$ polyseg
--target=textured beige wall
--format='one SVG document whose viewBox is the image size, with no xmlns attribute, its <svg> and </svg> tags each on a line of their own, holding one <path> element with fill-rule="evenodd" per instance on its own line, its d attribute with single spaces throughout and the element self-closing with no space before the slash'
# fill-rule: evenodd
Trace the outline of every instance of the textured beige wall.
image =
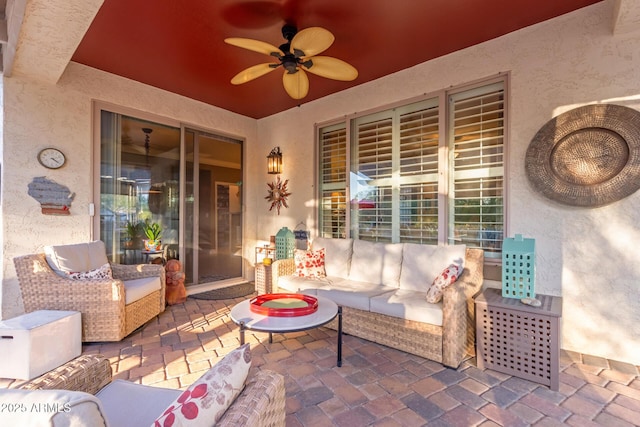
<svg viewBox="0 0 640 427">
<path fill-rule="evenodd" d="M 54 85 L 16 76 L 3 79 L 4 93 L 4 112 L 2 186 L 2 233 L 4 242 L 2 256 L 2 318 L 9 318 L 24 312 L 12 260 L 14 256 L 41 251 L 44 245 L 82 242 L 90 239 L 92 219 L 89 215 L 89 205 L 93 200 L 92 182 L 93 100 L 101 101 L 143 112 L 180 121 L 189 125 L 240 137 L 245 139 L 245 167 L 251 169 L 256 160 L 251 147 L 256 144 L 256 124 L 255 120 L 151 87 L 77 64 L 71 62 L 58 83 Z M 75 195 L 69 216 L 42 215 L 38 202 L 27 194 L 28 185 L 36 176 L 44 176 L 69 188 Z M 67 155 L 67 164 L 59 170 L 47 170 L 36 161 L 38 150 L 52 145 L 62 150 Z M 252 261 L 256 221 L 246 216 L 246 235 L 245 258 Z M 255 201 L 245 199 L 245 212 L 255 212 Z M 262 166 L 263 155 L 258 158 Z"/>
<path fill-rule="evenodd" d="M 640 364 L 640 257 L 634 249 L 640 239 L 640 192 L 604 208 L 582 209 L 561 206 L 534 193 L 524 174 L 524 154 L 533 135 L 552 117 L 577 106 L 595 103 L 616 103 L 640 110 L 640 32 L 612 32 L 613 8 L 609 0 L 584 9 L 319 100 L 256 122 L 257 121 L 71 63 L 56 86 L 16 77 L 4 80 L 4 114 L 2 184 L 3 283 L 2 314 L 6 318 L 23 310 L 11 260 L 13 256 L 34 251 L 47 244 L 78 242 L 89 238 L 90 224 L 87 207 L 92 195 L 86 178 L 91 176 L 91 99 L 101 100 L 246 138 L 245 223 L 245 257 L 251 261 L 256 240 L 265 240 L 282 226 L 295 227 L 301 220 L 313 228 L 314 202 L 313 160 L 314 124 L 505 72 L 510 72 L 510 129 L 508 171 L 509 200 L 508 205 L 509 232 L 537 238 L 537 291 L 564 297 L 563 348 Z M 26 194 L 29 180 L 43 174 L 77 192 L 70 217 L 41 216 L 37 203 Z M 268 211 L 265 184 L 273 178 L 265 173 L 265 157 L 273 146 L 280 146 L 284 154 L 284 179 L 290 179 L 290 208 L 282 211 L 280 216 Z M 69 158 L 68 166 L 57 172 L 46 171 L 34 161 L 38 149 L 50 145 L 64 149 Z"/>
<path fill-rule="evenodd" d="M 595 209 L 571 208 L 554 203 L 532 191 L 524 172 L 524 156 L 532 136 L 552 117 L 578 106 L 595 103 L 615 103 L 640 110 L 640 31 L 612 35 L 612 2 L 603 2 L 570 14 L 423 64 L 260 121 L 259 132 L 265 152 L 269 146 L 281 145 L 285 160 L 285 178 L 291 178 L 292 207 L 277 217 L 263 208 L 257 219 L 275 230 L 284 225 L 293 227 L 300 221 L 313 224 L 314 191 L 312 154 L 314 124 L 445 88 L 496 75 L 500 72 L 510 72 L 510 129 L 508 171 L 508 218 L 510 235 L 517 233 L 537 239 L 536 292 L 563 296 L 564 300 L 562 348 L 640 364 L 640 257 L 636 248 L 640 235 L 640 192 L 608 206 Z"/>
</svg>

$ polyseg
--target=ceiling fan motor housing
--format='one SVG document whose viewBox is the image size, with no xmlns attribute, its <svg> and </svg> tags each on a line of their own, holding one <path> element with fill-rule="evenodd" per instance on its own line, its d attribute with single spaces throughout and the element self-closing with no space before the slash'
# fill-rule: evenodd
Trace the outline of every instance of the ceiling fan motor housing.
<svg viewBox="0 0 640 427">
<path fill-rule="evenodd" d="M 343 61 L 335 58 L 323 56 L 316 56 L 330 47 L 335 38 L 328 30 L 320 27 L 310 27 L 298 32 L 295 26 L 287 24 L 282 27 L 282 35 L 288 41 L 277 48 L 271 44 L 251 39 L 237 38 L 227 38 L 224 42 L 243 48 L 274 57 L 278 59 L 278 63 L 267 63 L 259 64 L 242 71 L 232 78 L 231 84 L 243 84 L 282 66 L 284 70 L 283 81 L 284 88 L 293 99 L 301 99 L 307 95 L 309 88 L 309 81 L 305 70 L 317 75 L 331 79 L 348 81 L 353 80 L 357 77 L 358 73 L 354 67 Z"/>
</svg>

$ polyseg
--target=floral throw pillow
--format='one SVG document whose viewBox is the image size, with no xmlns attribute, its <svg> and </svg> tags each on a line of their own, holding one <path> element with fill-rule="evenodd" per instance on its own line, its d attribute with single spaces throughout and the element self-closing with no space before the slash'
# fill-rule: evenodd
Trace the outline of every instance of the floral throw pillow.
<svg viewBox="0 0 640 427">
<path fill-rule="evenodd" d="M 154 423 L 154 427 L 174 427 L 212 425 L 218 421 L 240 393 L 244 387 L 251 364 L 250 344 L 245 344 L 228 354 L 196 381 L 173 402 L 168 407 Z"/>
<path fill-rule="evenodd" d="M 296 269 L 294 276 L 312 278 L 322 278 L 326 277 L 325 266 L 325 249 L 323 248 L 315 251 L 295 250 L 294 258 Z"/>
<path fill-rule="evenodd" d="M 434 280 L 427 292 L 426 298 L 428 303 L 437 303 L 442 300 L 443 290 L 455 282 L 461 273 L 461 270 L 459 266 L 455 264 L 451 264 L 441 272 Z"/>
<path fill-rule="evenodd" d="M 112 274 L 112 270 L 109 263 L 107 263 L 96 269 L 85 272 L 66 272 L 67 278 L 74 280 L 108 280 L 113 278 Z"/>
</svg>

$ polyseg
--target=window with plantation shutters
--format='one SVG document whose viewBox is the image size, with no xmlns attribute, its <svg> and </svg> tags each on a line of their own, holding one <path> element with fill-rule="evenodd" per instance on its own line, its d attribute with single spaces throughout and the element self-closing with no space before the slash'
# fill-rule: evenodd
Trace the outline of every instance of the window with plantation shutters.
<svg viewBox="0 0 640 427">
<path fill-rule="evenodd" d="M 352 143 L 352 169 L 353 175 L 351 179 L 351 216 L 352 232 L 354 237 L 365 240 L 387 242 L 392 242 L 392 174 L 393 170 L 392 147 L 392 140 L 393 118 L 389 113 L 384 113 L 355 120 L 354 125 L 354 139 Z"/>
<path fill-rule="evenodd" d="M 347 203 L 346 188 L 347 166 L 347 139 L 345 123 L 321 129 L 319 134 L 320 164 L 319 174 L 320 178 L 319 217 L 320 237 L 346 238 L 346 207 Z"/>
<path fill-rule="evenodd" d="M 500 254 L 504 231 L 504 197 L 503 193 L 505 116 L 504 85 L 500 83 L 450 96 L 450 139 L 449 148 L 452 153 L 452 165 L 453 173 L 449 174 L 449 197 L 454 207 L 449 212 L 449 242 L 461 243 L 484 249 L 486 258 L 496 257 Z"/>
<path fill-rule="evenodd" d="M 427 102 L 414 106 L 399 116 L 398 154 L 399 198 L 399 241 L 403 242 L 436 244 L 438 240 L 438 181 L 439 125 L 439 108 L 436 98 Z"/>
<path fill-rule="evenodd" d="M 319 209 L 320 235 L 327 237 L 344 237 L 383 242 L 407 242 L 425 244 L 463 244 L 484 249 L 486 258 L 499 258 L 504 231 L 504 157 L 506 120 L 505 97 L 505 75 L 490 83 L 463 90 L 447 90 L 421 101 L 369 114 L 356 116 L 337 125 L 321 127 L 319 131 Z"/>
</svg>

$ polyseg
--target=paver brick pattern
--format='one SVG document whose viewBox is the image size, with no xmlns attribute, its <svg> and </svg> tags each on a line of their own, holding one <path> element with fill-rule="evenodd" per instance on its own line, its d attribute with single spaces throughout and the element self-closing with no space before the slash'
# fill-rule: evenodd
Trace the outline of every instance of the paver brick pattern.
<svg viewBox="0 0 640 427">
<path fill-rule="evenodd" d="M 561 358 L 560 391 L 552 391 L 545 386 L 490 370 L 478 370 L 474 359 L 469 359 L 455 370 L 426 359 L 347 335 L 343 335 L 343 367 L 336 367 L 337 332 L 326 328 L 319 328 L 308 331 L 286 334 L 274 334 L 272 345 L 268 341 L 268 334 L 248 331 L 245 336 L 252 349 L 252 370 L 271 369 L 285 376 L 287 427 L 310 426 L 419 426 L 428 424 L 432 426 L 537 426 L 572 425 L 584 427 L 593 425 L 624 426 L 640 425 L 640 378 L 637 366 L 562 350 Z M 238 327 L 229 318 L 230 308 L 243 299 L 213 301 L 188 298 L 185 303 L 168 307 L 166 311 L 119 343 L 88 343 L 83 346 L 83 353 L 101 353 L 110 359 L 114 377 L 149 385 L 184 389 L 225 355 L 239 345 Z M 7 386 L 7 380 L 0 380 L 0 387 Z"/>
</svg>

